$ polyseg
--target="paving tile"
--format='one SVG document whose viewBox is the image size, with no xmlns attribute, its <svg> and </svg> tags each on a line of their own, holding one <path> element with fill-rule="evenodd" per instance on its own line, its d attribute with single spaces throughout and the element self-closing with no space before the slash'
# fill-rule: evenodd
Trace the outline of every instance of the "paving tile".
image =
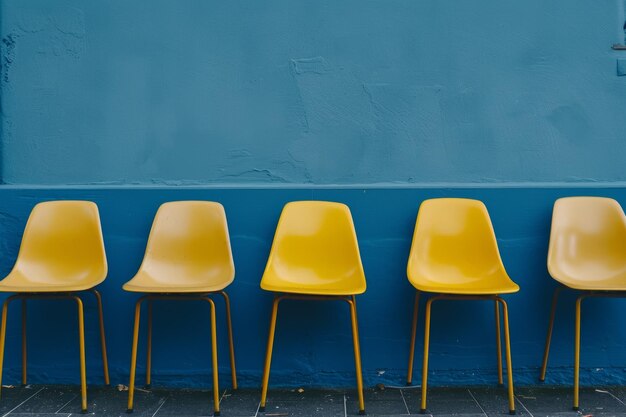
<svg viewBox="0 0 626 417">
<path fill-rule="evenodd" d="M 128 417 L 127 411 L 128 391 L 120 391 L 115 387 L 90 387 L 88 390 L 88 412 L 100 416 L 123 416 Z M 152 416 L 168 393 L 160 391 L 144 391 L 136 390 L 134 397 L 134 411 L 132 415 L 135 417 L 143 417 Z M 81 414 L 81 400 L 79 388 L 70 388 L 77 395 L 74 399 L 59 410 L 59 412 L 77 414 Z"/>
<path fill-rule="evenodd" d="M 561 387 L 542 387 L 538 388 L 521 388 L 517 390 L 516 395 L 519 401 L 535 416 L 576 416 L 581 414 L 592 414 L 595 416 L 609 416 L 626 415 L 626 406 L 617 394 L 606 388 L 581 388 L 580 393 L 580 403 L 581 409 L 579 414 L 572 410 L 573 398 L 573 389 Z"/>
<path fill-rule="evenodd" d="M 601 388 L 601 390 L 604 390 L 609 392 L 615 396 L 617 400 L 622 402 L 626 404 L 626 387 L 618 386 L 610 386 L 612 387 Z"/>
<path fill-rule="evenodd" d="M 228 389 L 222 398 L 221 405 L 221 413 L 223 416 L 244 417 L 254 416 L 256 414 L 260 400 L 260 390 L 252 389 L 238 389 L 236 390 Z"/>
<path fill-rule="evenodd" d="M 19 405 L 35 396 L 43 387 L 38 387 L 30 385 L 25 387 L 2 388 L 0 404 L 0 415 L 3 415 L 15 408 Z"/>
<path fill-rule="evenodd" d="M 72 416 L 72 414 L 58 413 L 11 413 L 10 416 L 21 417 L 68 417 Z"/>
<path fill-rule="evenodd" d="M 400 389 L 387 389 L 383 390 L 373 389 L 364 389 L 365 410 L 368 415 L 408 415 L 407 408 L 403 399 Z M 359 408 L 358 401 L 358 396 L 356 390 L 352 389 L 347 391 L 346 396 L 346 411 L 348 415 L 358 415 Z"/>
<path fill-rule="evenodd" d="M 479 388 L 469 388 L 468 390 L 471 394 L 484 413 L 490 416 L 498 416 L 509 415 L 509 411 L 508 392 L 506 387 L 481 387 Z M 515 405 L 516 415 L 532 417 L 520 404 L 516 399 Z"/>
<path fill-rule="evenodd" d="M 214 412 L 214 404 L 212 391 L 206 390 L 171 390 L 169 391 L 160 391 L 164 399 L 163 403 L 157 414 L 159 416 L 212 416 Z M 223 413 L 224 417 L 231 414 Z M 220 399 L 224 392 L 223 390 Z"/>
<path fill-rule="evenodd" d="M 429 389 L 427 400 L 427 412 L 438 416 L 442 414 L 479 414 L 484 417 L 483 411 L 474 399 L 467 388 L 453 387 L 448 388 L 439 388 Z M 410 412 L 416 414 L 420 412 L 421 396 L 421 388 L 402 389 L 402 391 L 406 402 Z"/>
<path fill-rule="evenodd" d="M 80 390 L 78 387 L 56 386 L 50 386 L 39 389 L 33 397 L 13 410 L 10 414 L 33 413 L 55 413 L 61 411 L 62 408 L 80 395 Z"/>
<path fill-rule="evenodd" d="M 438 413 L 433 416 L 432 414 L 429 416 L 436 417 L 485 417 L 485 413 L 475 414 L 462 413 L 458 414 L 442 414 Z"/>
<path fill-rule="evenodd" d="M 295 390 L 276 390 L 268 392 L 265 415 L 266 417 L 277 416 L 287 416 L 291 417 L 308 416 L 345 416 L 344 395 L 344 391 L 330 390 L 317 390 L 305 389 L 302 393 Z M 260 417 L 264 413 L 259 413 Z"/>
</svg>

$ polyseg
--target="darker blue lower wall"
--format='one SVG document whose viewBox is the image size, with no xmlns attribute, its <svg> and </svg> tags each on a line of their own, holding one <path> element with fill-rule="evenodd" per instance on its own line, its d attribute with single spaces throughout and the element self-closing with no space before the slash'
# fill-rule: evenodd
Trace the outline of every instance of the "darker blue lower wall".
<svg viewBox="0 0 626 417">
<path fill-rule="evenodd" d="M 308 199 L 339 201 L 348 204 L 352 210 L 368 284 L 368 291 L 357 299 L 366 384 L 402 385 L 405 379 L 413 291 L 406 278 L 405 269 L 417 209 L 423 199 L 448 196 L 483 199 L 491 214 L 504 263 L 512 278 L 522 287 L 520 293 L 505 297 L 509 303 L 515 380 L 519 384 L 535 384 L 542 353 L 551 296 L 555 286 L 545 267 L 552 205 L 558 197 L 577 195 L 598 195 L 612 197 L 626 205 L 626 188 L 547 187 L 543 188 L 314 188 L 310 189 L 210 188 L 17 188 L 0 186 L 0 274 L 9 273 L 18 251 L 21 235 L 30 210 L 37 202 L 54 199 L 88 199 L 99 204 L 109 264 L 109 276 L 101 286 L 104 302 L 112 383 L 127 383 L 134 302 L 138 295 L 122 292 L 121 285 L 133 276 L 141 261 L 152 219 L 160 203 L 173 200 L 200 199 L 219 201 L 226 207 L 236 267 L 236 280 L 229 289 L 232 300 L 237 362 L 241 386 L 258 386 L 263 363 L 272 295 L 258 288 L 281 207 L 288 201 Z M 289 302 L 280 307 L 271 383 L 275 386 L 351 386 L 354 382 L 349 313 L 343 302 Z M 485 302 L 442 302 L 433 309 L 431 348 L 432 384 L 495 384 L 495 352 L 493 304 Z M 210 386 L 210 338 L 207 305 L 162 302 L 155 308 L 154 373 L 155 384 Z M 32 382 L 78 382 L 78 344 L 74 306 L 68 302 L 29 302 L 29 360 Z M 626 324 L 622 319 L 626 307 L 621 300 L 589 300 L 583 308 L 582 383 L 626 383 Z M 571 384 L 573 353 L 573 297 L 567 294 L 559 307 L 547 383 Z M 18 383 L 20 369 L 20 326 L 18 305 L 10 309 L 4 384 Z M 100 384 L 102 374 L 95 303 L 86 297 L 88 380 Z M 222 383 L 228 385 L 228 355 L 222 301 L 218 301 L 219 359 Z M 416 384 L 419 380 L 423 327 L 421 310 L 416 353 Z M 145 345 L 140 346 L 139 377 L 143 372 Z"/>
</svg>

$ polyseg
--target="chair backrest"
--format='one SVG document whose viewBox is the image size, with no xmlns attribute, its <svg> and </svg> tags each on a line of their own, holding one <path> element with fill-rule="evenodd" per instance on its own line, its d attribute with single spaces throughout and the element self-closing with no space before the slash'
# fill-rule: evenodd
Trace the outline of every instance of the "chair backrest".
<svg viewBox="0 0 626 417">
<path fill-rule="evenodd" d="M 205 201 L 178 201 L 161 204 L 157 212 L 150 233 L 143 262 L 140 268 L 149 272 L 151 276 L 160 281 L 175 283 L 183 281 L 199 282 L 214 285 L 232 283 L 235 273 L 225 212 L 221 203 Z"/>
<path fill-rule="evenodd" d="M 548 268 L 552 277 L 566 284 L 572 280 L 579 281 L 602 281 L 621 275 L 626 276 L 626 219 L 619 203 L 613 199 L 598 197 L 569 197 L 559 199 L 554 203 L 548 258 Z"/>
<path fill-rule="evenodd" d="M 299 201 L 286 204 L 280 216 L 266 269 L 261 284 L 262 288 L 268 276 L 277 277 L 285 283 L 292 283 L 296 289 L 299 284 L 318 284 L 330 290 L 340 288 L 354 290 L 354 294 L 365 292 L 366 284 L 360 256 L 356 234 L 350 210 L 346 205 L 340 203 L 319 201 Z"/>
<path fill-rule="evenodd" d="M 103 281 L 107 274 L 107 263 L 98 208 L 95 203 L 87 201 L 51 201 L 37 204 L 32 210 L 27 223 L 14 269 L 33 280 L 39 282 L 72 284 L 94 286 Z"/>
<path fill-rule="evenodd" d="M 486 207 L 481 201 L 469 199 L 453 198 L 440 198 L 423 201 L 419 209 L 407 270 L 408 277 L 416 282 L 423 280 L 439 280 L 443 282 L 458 283 L 486 278 L 504 269 L 500 256 L 493 227 Z"/>
</svg>

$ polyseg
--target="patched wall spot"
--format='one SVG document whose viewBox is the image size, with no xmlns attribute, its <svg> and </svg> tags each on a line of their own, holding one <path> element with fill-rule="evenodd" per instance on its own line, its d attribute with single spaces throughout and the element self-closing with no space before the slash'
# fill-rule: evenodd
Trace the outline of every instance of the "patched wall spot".
<svg viewBox="0 0 626 417">
<path fill-rule="evenodd" d="M 15 51 L 16 43 L 18 36 L 17 34 L 11 33 L 2 38 L 2 43 L 0 46 L 0 52 L 2 56 L 2 79 L 3 83 L 8 83 L 9 79 L 9 71 L 15 59 Z"/>
<path fill-rule="evenodd" d="M 618 59 L 617 62 L 617 76 L 626 76 L 626 59 Z"/>
</svg>

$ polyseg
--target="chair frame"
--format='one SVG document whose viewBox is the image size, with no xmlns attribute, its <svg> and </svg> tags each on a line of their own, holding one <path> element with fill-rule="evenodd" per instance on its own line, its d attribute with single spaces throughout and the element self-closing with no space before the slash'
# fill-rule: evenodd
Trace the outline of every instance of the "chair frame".
<svg viewBox="0 0 626 417">
<path fill-rule="evenodd" d="M 544 383 L 546 375 L 550 347 L 556 312 L 558 297 L 561 291 L 566 290 L 577 291 L 580 295 L 576 298 L 575 307 L 574 365 L 574 392 L 573 411 L 580 411 L 579 400 L 579 382 L 580 360 L 581 319 L 582 301 L 587 298 L 626 298 L 626 292 L 620 291 L 578 290 L 562 284 L 555 289 L 553 296 L 550 316 L 543 359 L 539 381 Z"/>
<path fill-rule="evenodd" d="M 502 305 L 503 314 L 505 345 L 505 351 L 507 366 L 507 375 L 509 410 L 510 415 L 516 415 L 512 368 L 508 311 L 507 302 L 498 295 L 476 295 L 442 294 L 434 293 L 426 302 L 424 346 L 423 358 L 420 414 L 427 414 L 427 385 L 429 352 L 430 332 L 431 310 L 434 301 L 443 300 L 491 300 L 495 302 L 496 343 L 497 353 L 498 379 L 498 386 L 503 387 L 503 374 L 501 344 L 501 327 L 500 310 L 499 305 Z M 407 380 L 407 386 L 412 385 L 412 378 L 414 361 L 415 345 L 418 321 L 418 311 L 420 295 L 421 291 L 417 290 L 415 297 L 410 344 Z"/>
<path fill-rule="evenodd" d="M 151 387 L 152 345 L 152 319 L 153 301 L 161 300 L 174 301 L 204 301 L 209 303 L 210 307 L 212 353 L 213 383 L 214 416 L 220 416 L 219 376 L 218 372 L 217 339 L 215 303 L 209 296 L 218 294 L 223 296 L 225 303 L 229 342 L 231 373 L 233 390 L 237 389 L 237 382 L 231 313 L 229 296 L 224 290 L 212 292 L 194 293 L 148 293 L 139 298 L 136 303 L 131 358 L 130 376 L 127 413 L 133 413 L 137 356 L 141 310 L 142 302 L 148 301 L 148 322 L 146 368 L 146 387 Z"/>
<path fill-rule="evenodd" d="M 0 331 L 0 389 L 3 368 L 8 310 L 9 304 L 15 300 L 22 300 L 21 306 L 22 328 L 22 384 L 24 387 L 27 383 L 27 300 L 60 300 L 72 300 L 76 301 L 78 310 L 78 318 L 80 361 L 81 397 L 81 411 L 84 415 L 88 411 L 87 398 L 86 370 L 85 347 L 84 314 L 83 302 L 78 293 L 83 291 L 75 292 L 45 293 L 16 293 L 6 298 L 3 304 Z M 105 386 L 110 385 L 103 314 L 102 299 L 100 293 L 95 288 L 84 290 L 91 293 L 95 296 L 98 306 L 99 323 Z"/>
<path fill-rule="evenodd" d="M 352 333 L 354 349 L 356 374 L 359 403 L 359 415 L 365 415 L 365 410 L 363 390 L 362 370 L 359 339 L 356 300 L 356 295 L 341 296 L 292 294 L 285 294 L 277 293 L 274 297 L 270 323 L 262 385 L 261 401 L 259 407 L 259 412 L 265 412 L 267 395 L 269 380 L 272 355 L 279 303 L 283 300 L 339 300 L 347 302 L 350 305 Z"/>
</svg>

